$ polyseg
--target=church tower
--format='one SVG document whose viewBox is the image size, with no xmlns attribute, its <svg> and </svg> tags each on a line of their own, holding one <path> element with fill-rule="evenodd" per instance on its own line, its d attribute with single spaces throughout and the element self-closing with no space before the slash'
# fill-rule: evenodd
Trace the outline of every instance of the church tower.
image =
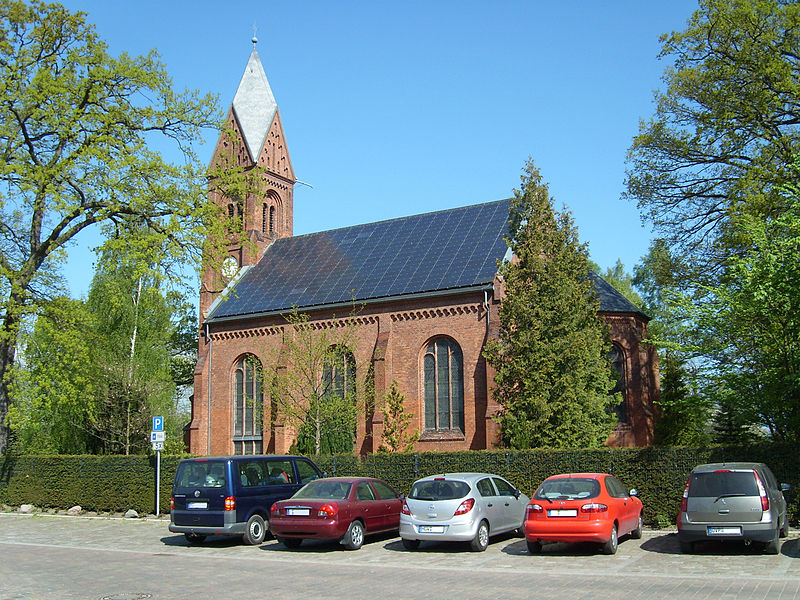
<svg viewBox="0 0 800 600">
<path fill-rule="evenodd" d="M 231 236 L 228 241 L 227 254 L 220 267 L 219 263 L 205 265 L 201 281 L 200 300 L 201 324 L 207 315 L 209 308 L 241 268 L 254 265 L 272 241 L 278 238 L 289 237 L 293 234 L 293 194 L 295 179 L 278 108 L 256 48 L 257 39 L 253 38 L 253 48 L 226 119 L 225 129 L 220 136 L 211 160 L 209 170 L 211 177 L 209 198 L 222 207 L 229 219 L 239 219 L 243 235 Z"/>
</svg>

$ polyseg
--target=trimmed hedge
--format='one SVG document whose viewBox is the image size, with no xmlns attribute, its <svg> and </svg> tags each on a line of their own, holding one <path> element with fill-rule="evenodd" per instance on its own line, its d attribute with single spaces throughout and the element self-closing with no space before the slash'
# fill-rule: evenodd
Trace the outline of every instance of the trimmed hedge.
<svg viewBox="0 0 800 600">
<path fill-rule="evenodd" d="M 347 455 L 311 457 L 327 475 L 359 475 L 380 477 L 402 492 L 407 492 L 414 480 L 423 476 L 446 472 L 489 472 L 504 476 L 530 496 L 542 480 L 553 474 L 568 472 L 606 472 L 614 474 L 628 487 L 637 489 L 645 507 L 645 520 L 648 525 L 665 526 L 675 524 L 683 490 L 688 474 L 695 465 L 710 462 L 754 461 L 767 463 L 781 482 L 791 483 L 792 489 L 785 493 L 791 522 L 796 525 L 800 516 L 800 457 L 795 446 L 775 444 L 763 444 L 747 447 L 600 449 L 565 451 L 468 451 L 443 453 Z M 8 456 L 0 464 L 0 502 L 14 506 L 30 504 L 45 508 L 67 508 L 77 504 L 88 510 L 99 512 L 116 512 L 133 508 L 141 513 L 153 513 L 155 500 L 155 456 Z M 181 456 L 161 456 L 160 512 L 168 513 L 172 479 Z"/>
</svg>

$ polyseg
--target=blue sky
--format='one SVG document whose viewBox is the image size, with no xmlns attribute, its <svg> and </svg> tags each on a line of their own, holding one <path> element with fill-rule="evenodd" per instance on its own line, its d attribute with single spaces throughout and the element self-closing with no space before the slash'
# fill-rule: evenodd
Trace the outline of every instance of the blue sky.
<svg viewBox="0 0 800 600">
<path fill-rule="evenodd" d="M 636 204 L 621 199 L 625 174 L 625 156 L 640 120 L 653 114 L 652 97 L 667 63 L 657 58 L 661 33 L 683 29 L 697 4 L 695 0 L 643 0 L 541 2 L 537 0 L 456 1 L 272 0 L 221 2 L 170 0 L 69 0 L 62 3 L 71 10 L 84 10 L 113 53 L 142 54 L 157 48 L 176 86 L 218 94 L 225 111 L 229 107 L 251 50 L 254 24 L 258 41 L 257 48 L 279 106 L 295 175 L 314 187 L 295 186 L 295 235 L 511 197 L 527 157 L 532 157 L 548 183 L 557 208 L 567 205 L 594 260 L 604 269 L 621 259 L 629 272 L 647 251 L 652 232 L 641 224 Z M 67 274 L 74 296 L 86 294 L 92 273 L 88 238 L 73 248 Z M 211 134 L 198 151 L 203 161 L 209 161 L 215 140 Z"/>
</svg>

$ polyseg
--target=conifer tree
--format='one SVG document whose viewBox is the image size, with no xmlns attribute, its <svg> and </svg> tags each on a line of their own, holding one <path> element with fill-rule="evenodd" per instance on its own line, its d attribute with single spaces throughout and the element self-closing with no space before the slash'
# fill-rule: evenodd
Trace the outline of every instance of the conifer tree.
<svg viewBox="0 0 800 600">
<path fill-rule="evenodd" d="M 587 247 L 579 242 L 577 230 L 568 211 L 554 212 L 549 191 L 533 161 L 529 159 L 522 174 L 520 190 L 515 190 L 510 209 L 508 243 L 514 253 L 513 260 L 499 266 L 506 293 L 501 305 L 499 338 L 486 344 L 485 357 L 496 370 L 494 395 L 502 410 L 497 417 L 501 427 L 502 444 L 521 449 L 541 447 L 597 447 L 606 440 L 614 423 L 611 408 L 620 402 L 619 396 L 610 395 L 615 381 L 607 358 L 611 347 L 598 314 L 599 303 L 589 276 Z"/>
</svg>

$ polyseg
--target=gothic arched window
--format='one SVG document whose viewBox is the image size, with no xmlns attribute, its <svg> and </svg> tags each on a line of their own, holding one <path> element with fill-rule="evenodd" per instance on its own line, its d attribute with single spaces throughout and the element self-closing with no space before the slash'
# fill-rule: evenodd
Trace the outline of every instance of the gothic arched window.
<svg viewBox="0 0 800 600">
<path fill-rule="evenodd" d="M 462 352 L 459 345 L 453 339 L 441 337 L 433 340 L 428 344 L 423 359 L 425 418 L 425 430 L 457 430 L 464 431 L 464 410 L 463 365 Z"/>
<path fill-rule="evenodd" d="M 234 372 L 234 398 L 233 433 L 234 453 L 238 455 L 247 454 L 259 454 L 263 452 L 263 409 L 262 368 L 258 359 L 251 355 L 244 355 L 237 363 Z"/>
<path fill-rule="evenodd" d="M 628 423 L 628 414 L 626 400 L 625 356 L 623 350 L 615 344 L 612 344 L 612 348 L 608 356 L 611 367 L 613 372 L 616 377 L 616 383 L 614 387 L 611 391 L 611 394 L 620 393 L 622 398 L 620 403 L 612 408 L 620 424 Z"/>
</svg>

